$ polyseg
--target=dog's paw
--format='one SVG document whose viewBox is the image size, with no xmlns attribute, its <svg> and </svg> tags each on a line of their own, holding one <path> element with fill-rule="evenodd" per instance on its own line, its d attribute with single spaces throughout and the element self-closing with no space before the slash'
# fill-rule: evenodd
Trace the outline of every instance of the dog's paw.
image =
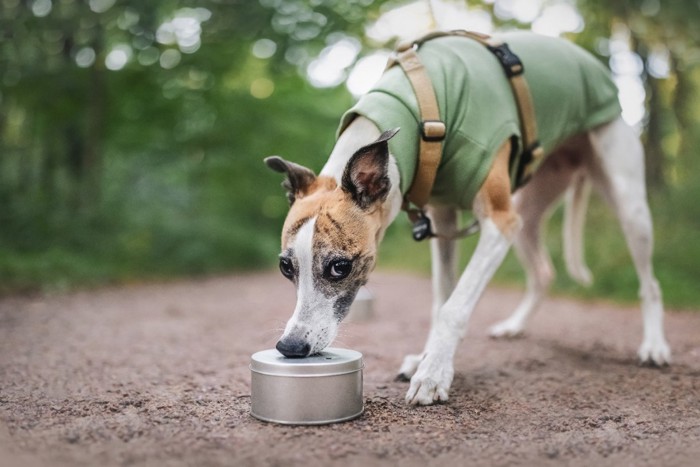
<svg viewBox="0 0 700 467">
<path fill-rule="evenodd" d="M 649 338 L 645 339 L 638 351 L 638 354 L 641 364 L 648 364 L 658 366 L 664 366 L 671 363 L 671 352 L 667 343 L 663 337 L 659 337 L 655 338 Z"/>
<path fill-rule="evenodd" d="M 409 381 L 416 372 L 420 363 L 425 355 L 423 354 L 412 354 L 405 357 L 402 364 L 400 368 L 396 379 L 403 381 Z"/>
<path fill-rule="evenodd" d="M 416 405 L 429 405 L 439 402 L 446 402 L 448 399 L 448 393 L 453 377 L 453 369 L 451 361 L 441 361 L 434 358 L 426 357 L 421 362 L 416 372 L 411 379 L 410 386 L 405 399 L 407 404 Z"/>
<path fill-rule="evenodd" d="M 518 320 L 507 319 L 490 327 L 488 333 L 490 337 L 495 338 L 509 338 L 516 337 L 522 335 L 524 328 L 523 324 Z"/>
</svg>

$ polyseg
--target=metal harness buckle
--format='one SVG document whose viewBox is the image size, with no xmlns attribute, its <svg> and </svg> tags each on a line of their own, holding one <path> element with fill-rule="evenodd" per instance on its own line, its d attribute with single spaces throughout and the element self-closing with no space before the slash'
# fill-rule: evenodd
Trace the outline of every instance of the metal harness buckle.
<svg viewBox="0 0 700 467">
<path fill-rule="evenodd" d="M 435 142 L 444 141 L 446 134 L 446 126 L 444 122 L 440 120 L 424 120 L 419 123 L 419 128 L 421 136 L 424 141 L 431 142 Z"/>
</svg>

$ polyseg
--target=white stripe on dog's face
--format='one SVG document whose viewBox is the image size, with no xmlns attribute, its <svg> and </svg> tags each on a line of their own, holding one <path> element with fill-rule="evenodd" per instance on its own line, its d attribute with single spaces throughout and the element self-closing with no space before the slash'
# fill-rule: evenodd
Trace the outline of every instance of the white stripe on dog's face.
<svg viewBox="0 0 700 467">
<path fill-rule="evenodd" d="M 296 264 L 297 303 L 292 317 L 287 323 L 284 333 L 283 338 L 291 339 L 309 345 L 309 353 L 314 353 L 321 350 L 335 338 L 338 322 L 334 318 L 332 300 L 317 291 L 315 287 L 313 242 L 316 218 L 311 218 L 297 232 L 286 253 L 291 256 Z"/>
<path fill-rule="evenodd" d="M 297 293 L 301 296 L 308 300 L 315 298 L 313 292 L 313 237 L 316 218 L 312 218 L 303 225 L 299 230 L 291 247 L 295 254 L 298 264 L 298 271 L 297 282 L 298 286 Z M 313 303 L 308 304 L 313 306 Z"/>
<path fill-rule="evenodd" d="M 280 256 L 280 269 L 297 287 L 297 302 L 293 313 L 278 344 L 278 349 L 288 356 L 303 356 L 319 352 L 331 343 L 337 333 L 338 325 L 347 313 L 358 290 L 366 281 L 375 264 L 376 250 L 380 226 L 380 213 L 361 210 L 344 191 L 338 188 L 334 180 L 321 178 L 317 189 L 294 202 L 286 220 L 282 237 L 282 252 Z"/>
</svg>

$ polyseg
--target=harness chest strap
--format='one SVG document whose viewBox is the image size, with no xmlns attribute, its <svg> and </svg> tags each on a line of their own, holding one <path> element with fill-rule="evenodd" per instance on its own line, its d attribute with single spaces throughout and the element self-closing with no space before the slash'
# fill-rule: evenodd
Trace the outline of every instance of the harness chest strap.
<svg viewBox="0 0 700 467">
<path fill-rule="evenodd" d="M 401 44 L 397 47 L 395 56 L 388 64 L 387 69 L 399 63 L 409 80 L 417 98 L 420 116 L 420 135 L 418 163 L 414 179 L 404 201 L 403 208 L 420 231 L 419 235 L 414 227 L 414 237 L 418 240 L 433 235 L 422 210 L 428 202 L 442 154 L 442 143 L 446 134 L 446 124 L 440 119 L 438 103 L 429 77 L 416 52 L 418 47 L 424 42 L 431 39 L 450 35 L 470 38 L 487 47 L 500 61 L 509 80 L 516 102 L 521 128 L 523 147 L 521 159 L 516 176 L 516 188 L 525 184 L 544 155 L 537 139 L 537 126 L 531 94 L 523 74 L 524 68 L 518 57 L 510 51 L 507 44 L 499 42 L 486 35 L 468 31 L 459 30 L 448 32 L 437 32 L 429 34 L 416 41 Z M 464 230 L 472 233 L 475 229 L 471 226 Z M 410 209 L 411 203 L 420 209 Z M 422 221 L 423 225 L 417 225 Z"/>
<path fill-rule="evenodd" d="M 397 47 L 397 60 L 410 82 L 417 99 L 421 121 L 419 129 L 420 135 L 418 161 L 416 173 L 406 198 L 415 205 L 421 208 L 427 204 L 441 158 L 442 152 L 442 142 L 446 135 L 446 126 L 440 117 L 438 103 L 429 77 L 416 51 L 417 47 L 412 44 Z"/>
<path fill-rule="evenodd" d="M 516 103 L 521 129 L 523 148 L 521 159 L 516 177 L 516 189 L 528 181 L 535 169 L 543 159 L 544 152 L 538 141 L 538 133 L 533 102 L 529 88 L 524 76 L 524 67 L 521 61 L 510 49 L 507 44 L 496 40 L 487 35 L 466 31 L 453 31 L 447 34 L 468 37 L 482 44 L 498 58 L 508 78 Z"/>
</svg>

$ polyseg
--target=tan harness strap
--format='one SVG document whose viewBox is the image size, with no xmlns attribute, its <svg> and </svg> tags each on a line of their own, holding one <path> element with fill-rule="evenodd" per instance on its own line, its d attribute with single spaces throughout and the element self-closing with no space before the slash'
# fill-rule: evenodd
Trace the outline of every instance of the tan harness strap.
<svg viewBox="0 0 700 467">
<path fill-rule="evenodd" d="M 410 188 L 407 194 L 407 200 L 422 209 L 428 202 L 442 154 L 442 142 L 446 134 L 446 127 L 444 122 L 440 119 L 439 108 L 431 81 L 416 52 L 416 47 L 411 44 L 397 49 L 398 54 L 396 59 L 409 79 L 417 99 L 421 119 L 419 152 L 417 168 Z"/>
<path fill-rule="evenodd" d="M 516 100 L 521 127 L 523 146 L 523 153 L 522 157 L 529 158 L 521 163 L 523 170 L 517 182 L 521 185 L 527 182 L 543 159 L 544 151 L 540 145 L 537 136 L 537 124 L 531 94 L 527 83 L 523 75 L 518 75 L 510 79 L 511 86 Z"/>
<path fill-rule="evenodd" d="M 496 55 L 503 67 L 509 80 L 516 103 L 521 128 L 523 147 L 523 156 L 526 160 L 521 163 L 523 170 L 518 175 L 517 183 L 521 185 L 526 182 L 543 159 L 544 152 L 539 144 L 536 118 L 530 90 L 523 74 L 523 65 L 511 51 L 505 43 L 496 40 L 488 35 L 466 30 L 455 30 L 447 32 L 434 32 L 419 39 L 416 43 L 421 44 L 426 41 L 434 38 L 446 36 L 460 36 L 472 39 L 483 45 Z"/>
<path fill-rule="evenodd" d="M 440 118 L 438 103 L 431 81 L 416 51 L 421 44 L 434 38 L 446 36 L 461 36 L 475 40 L 490 50 L 500 62 L 509 80 L 516 103 L 521 127 L 523 148 L 516 178 L 516 188 L 527 182 L 537 166 L 541 163 L 544 154 L 537 137 L 537 125 L 530 89 L 523 75 L 524 69 L 518 57 L 510 51 L 507 44 L 498 41 L 485 34 L 462 30 L 431 33 L 415 41 L 401 44 L 396 48 L 396 55 L 389 60 L 387 69 L 398 63 L 402 68 L 412 86 L 417 99 L 420 116 L 420 138 L 418 162 L 413 181 L 404 200 L 403 209 L 407 211 L 409 217 L 414 224 L 413 233 L 415 239 L 420 240 L 434 235 L 431 229 L 430 223 L 423 213 L 424 206 L 428 203 L 442 154 L 442 142 L 446 135 L 446 125 Z M 474 231 L 473 225 L 464 231 Z M 415 209 L 410 208 L 411 203 L 419 208 Z"/>
</svg>

